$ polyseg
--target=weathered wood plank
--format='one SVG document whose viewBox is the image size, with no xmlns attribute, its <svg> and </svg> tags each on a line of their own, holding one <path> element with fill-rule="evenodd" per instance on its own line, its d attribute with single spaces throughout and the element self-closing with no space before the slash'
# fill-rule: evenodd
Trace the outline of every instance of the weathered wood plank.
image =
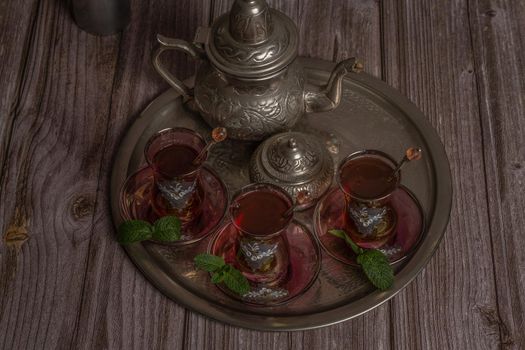
<svg viewBox="0 0 525 350">
<path fill-rule="evenodd" d="M 18 113 L 18 109 L 20 92 L 23 88 L 21 78 L 25 67 L 31 35 L 34 29 L 35 17 L 38 4 L 37 0 L 28 0 L 18 2 L 2 1 L 0 4 L 0 63 L 0 81 L 2 81 L 2 92 L 0 95 L 0 180 L 2 177 L 5 158 L 10 140 L 14 120 Z M 0 193 L 0 202 L 2 198 L 2 193 Z"/>
<path fill-rule="evenodd" d="M 112 160 L 126 129 L 150 101 L 169 87 L 154 70 L 151 64 L 151 55 L 156 33 L 191 40 L 198 25 L 207 25 L 209 14 L 209 2 L 190 0 L 175 1 L 165 0 L 161 1 L 132 1 L 132 17 L 130 25 L 122 34 L 114 86 L 110 93 L 112 102 L 107 123 L 107 134 L 105 142 L 100 145 L 99 152 L 104 154 L 101 165 L 100 181 L 96 196 L 97 204 L 94 223 L 94 232 L 91 238 L 81 309 L 76 335 L 73 343 L 75 347 L 136 349 L 153 348 L 180 349 L 184 347 L 185 321 L 186 310 L 164 296 L 149 283 L 132 263 L 115 240 L 109 205 L 109 180 L 113 164 Z M 182 55 L 172 55 L 166 54 L 166 64 L 179 76 L 190 75 L 192 64 Z"/>
<path fill-rule="evenodd" d="M 488 193 L 484 185 L 485 179 L 482 133 L 479 117 L 479 105 L 472 44 L 470 39 L 467 1 L 443 1 L 425 2 L 403 1 L 383 1 L 382 8 L 383 78 L 406 95 L 423 110 L 443 140 L 450 161 L 454 187 L 453 207 L 449 228 L 437 252 L 423 273 L 403 292 L 391 301 L 393 347 L 403 349 L 493 349 L 501 344 L 498 326 L 487 321 L 487 314 L 497 317 L 497 296 L 495 292 L 487 202 Z"/>
<path fill-rule="evenodd" d="M 336 61 L 355 56 L 362 60 L 365 65 L 365 71 L 379 77 L 381 64 L 379 32 L 380 26 L 379 5 L 377 1 L 336 1 L 313 1 L 299 2 L 299 12 L 297 22 L 301 39 L 300 54 L 304 56 Z"/>
<path fill-rule="evenodd" d="M 0 3 L 0 76 L 6 83 L 0 101 L 0 186 L 0 227 L 3 235 L 9 232 L 9 242 L 0 244 L 0 348 L 225 348 L 391 348 L 462 348 L 523 347 L 523 323 L 524 255 L 519 249 L 524 206 L 523 185 L 524 86 L 522 79 L 525 68 L 521 54 L 524 48 L 524 5 L 517 2 L 488 0 L 427 3 L 386 1 L 381 3 L 381 18 L 376 1 L 274 1 L 270 2 L 299 23 L 302 42 L 299 53 L 331 60 L 353 55 L 363 58 L 369 72 L 379 75 L 406 94 L 424 110 L 443 139 L 452 164 L 455 187 L 454 211 L 446 238 L 425 272 L 392 302 L 354 320 L 320 330 L 292 333 L 257 332 L 223 325 L 186 311 L 160 294 L 145 280 L 114 241 L 107 197 L 111 160 L 126 127 L 145 105 L 168 86 L 156 74 L 148 63 L 155 32 L 191 40 L 196 26 L 205 24 L 219 12 L 227 11 L 229 2 L 214 0 L 212 12 L 207 1 L 133 1 L 132 23 L 121 37 L 96 38 L 76 29 L 62 1 Z M 189 74 L 192 63 L 175 54 L 170 64 L 176 72 Z M 382 63 L 381 58 L 379 27 L 383 28 L 381 40 L 384 51 Z M 17 241 L 27 231 L 29 241 Z"/>
<path fill-rule="evenodd" d="M 18 103 L 12 123 L 12 133 L 5 157 L 4 176 L 0 184 L 2 203 L 0 207 L 0 227 L 4 239 L 0 247 L 1 259 L 0 348 L 11 349 L 69 347 L 78 315 L 87 260 L 87 251 L 92 228 L 95 196 L 98 184 L 101 157 L 100 146 L 105 134 L 107 115 L 118 47 L 118 37 L 98 38 L 79 31 L 73 24 L 63 1 L 39 1 L 35 26 L 31 33 L 27 62 L 21 66 L 21 86 L 16 97 Z M 25 21 L 20 13 L 21 24 Z"/>
<path fill-rule="evenodd" d="M 525 75 L 525 60 L 522 55 L 525 50 L 525 4 L 520 1 L 483 1 L 469 2 L 469 14 L 474 56 L 474 64 L 478 85 L 485 166 L 488 196 L 490 229 L 491 231 L 499 313 L 484 309 L 486 321 L 499 328 L 502 348 L 525 349 L 525 337 L 523 330 L 525 319 L 525 300 L 522 295 L 525 288 L 525 252 L 521 249 L 523 240 L 525 197 L 525 86 L 523 79 Z"/>
<path fill-rule="evenodd" d="M 366 314 L 352 320 L 316 330 L 292 333 L 291 336 L 291 348 L 296 350 L 305 349 L 390 349 L 390 332 L 389 305 L 386 303 L 379 307 L 370 311 Z"/>
</svg>

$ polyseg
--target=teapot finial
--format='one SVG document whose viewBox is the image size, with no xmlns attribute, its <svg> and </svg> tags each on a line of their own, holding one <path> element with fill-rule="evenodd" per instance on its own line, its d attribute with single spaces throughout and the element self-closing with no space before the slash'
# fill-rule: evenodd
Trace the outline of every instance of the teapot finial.
<svg viewBox="0 0 525 350">
<path fill-rule="evenodd" d="M 244 43 L 255 44 L 261 43 L 267 40 L 273 30 L 273 25 L 270 10 L 265 0 L 236 0 L 232 6 L 229 21 L 229 28 L 230 34 L 236 41 Z"/>
</svg>

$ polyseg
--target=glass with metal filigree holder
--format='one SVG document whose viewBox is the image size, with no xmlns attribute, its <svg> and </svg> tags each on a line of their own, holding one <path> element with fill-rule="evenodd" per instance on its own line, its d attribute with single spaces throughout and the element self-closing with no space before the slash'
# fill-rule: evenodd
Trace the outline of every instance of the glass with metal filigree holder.
<svg viewBox="0 0 525 350">
<path fill-rule="evenodd" d="M 397 164 L 388 154 L 375 150 L 366 150 L 352 153 L 342 161 L 338 169 L 337 176 L 338 183 L 345 196 L 346 207 L 345 222 L 345 228 L 354 242 L 364 248 L 378 248 L 386 244 L 394 235 L 397 222 L 397 214 L 390 204 L 390 196 L 400 184 L 400 172 L 395 172 Z"/>
<path fill-rule="evenodd" d="M 153 195 L 152 208 L 156 216 L 161 217 L 168 215 L 176 216 L 181 220 L 183 228 L 199 216 L 204 195 L 199 182 L 199 176 L 202 165 L 207 157 L 206 153 L 196 162 L 197 157 L 206 146 L 204 138 L 194 131 L 186 128 L 169 128 L 160 131 L 151 137 L 145 148 L 145 157 L 148 164 L 153 169 L 155 185 L 153 189 Z"/>
<path fill-rule="evenodd" d="M 229 211 L 233 225 L 238 232 L 236 261 L 239 269 L 249 281 L 271 287 L 277 286 L 287 278 L 289 261 L 288 244 L 286 237 L 283 233 L 292 221 L 293 215 L 293 201 L 286 191 L 277 186 L 266 183 L 249 185 L 238 192 L 233 198 Z"/>
</svg>

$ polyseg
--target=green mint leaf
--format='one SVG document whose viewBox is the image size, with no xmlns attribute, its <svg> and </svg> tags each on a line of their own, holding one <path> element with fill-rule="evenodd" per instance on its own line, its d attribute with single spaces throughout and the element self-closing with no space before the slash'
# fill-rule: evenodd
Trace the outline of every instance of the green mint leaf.
<svg viewBox="0 0 525 350">
<path fill-rule="evenodd" d="M 220 272 L 216 272 L 212 274 L 212 278 L 211 279 L 212 283 L 216 284 L 221 283 L 224 279 L 224 274 L 221 270 Z"/>
<path fill-rule="evenodd" d="M 374 286 L 381 290 L 386 290 L 392 286 L 394 279 L 394 275 L 393 270 L 389 263 L 388 258 L 380 251 L 375 249 L 365 250 L 352 241 L 345 231 L 333 229 L 328 231 L 331 234 L 336 237 L 344 239 L 345 241 L 357 255 L 357 262 L 362 268 L 367 277 Z"/>
<path fill-rule="evenodd" d="M 374 286 L 381 290 L 386 290 L 392 286 L 394 279 L 393 269 L 390 265 L 387 257 L 381 251 L 374 249 L 367 250 L 357 256 L 357 261 L 361 266 L 366 276 Z"/>
<path fill-rule="evenodd" d="M 129 220 L 122 223 L 118 228 L 118 242 L 121 244 L 128 244 L 145 240 L 151 238 L 153 229 L 151 225 L 147 222 L 140 220 Z"/>
<path fill-rule="evenodd" d="M 169 242 L 176 241 L 180 239 L 181 233 L 181 223 L 178 217 L 172 216 L 166 216 L 157 220 L 154 225 L 154 229 L 152 237 L 158 241 Z"/>
<path fill-rule="evenodd" d="M 225 272 L 224 275 L 224 284 L 233 292 L 241 296 L 249 292 L 250 288 L 249 282 L 243 274 L 238 270 L 230 266 Z"/>
<path fill-rule="evenodd" d="M 363 253 L 365 251 L 364 250 L 355 244 L 347 234 L 346 232 L 342 230 L 333 229 L 328 231 L 330 234 L 336 237 L 344 239 L 347 244 L 351 247 L 354 252 L 354 253 L 358 255 Z"/>
<path fill-rule="evenodd" d="M 242 296 L 250 290 L 250 286 L 248 281 L 244 275 L 241 272 L 230 265 L 225 263 L 224 258 L 205 253 L 203 253 L 196 256 L 194 260 L 196 266 L 201 269 L 211 273 L 211 281 L 215 284 L 223 282 L 229 290 Z"/>
<path fill-rule="evenodd" d="M 218 272 L 225 264 L 224 258 L 205 253 L 203 253 L 196 256 L 195 255 L 194 262 L 198 268 L 208 272 Z"/>
</svg>

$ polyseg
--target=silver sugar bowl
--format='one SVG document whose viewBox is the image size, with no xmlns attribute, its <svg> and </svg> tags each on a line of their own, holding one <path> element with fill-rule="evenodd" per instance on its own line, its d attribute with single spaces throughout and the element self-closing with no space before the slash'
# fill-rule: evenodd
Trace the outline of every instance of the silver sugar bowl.
<svg viewBox="0 0 525 350">
<path fill-rule="evenodd" d="M 289 130 L 300 118 L 304 113 L 328 111 L 337 107 L 340 102 L 342 90 L 342 79 L 348 72 L 360 72 L 364 66 L 353 58 L 342 61 L 334 68 L 326 85 L 311 91 L 305 91 L 305 74 L 302 66 L 296 59 L 298 52 L 298 34 L 297 27 L 289 17 L 278 11 L 270 8 L 264 0 L 236 0 L 233 4 L 230 12 L 219 17 L 210 28 L 199 28 L 193 43 L 157 35 L 159 44 L 153 54 L 153 64 L 160 75 L 181 95 L 189 107 L 199 112 L 207 123 L 213 128 L 219 126 L 228 128 L 229 137 L 234 139 L 258 141 L 278 132 Z M 181 51 L 198 61 L 194 88 L 190 88 L 164 68 L 159 57 L 166 50 L 176 50 Z"/>
<path fill-rule="evenodd" d="M 306 202 L 298 206 L 298 210 L 304 210 L 314 205 L 317 201 L 328 189 L 331 185 L 335 169 L 333 160 L 327 148 L 314 136 L 299 132 L 285 132 L 273 136 L 261 143 L 252 156 L 250 163 L 250 181 L 271 183 L 279 186 L 289 193 L 291 197 L 295 200 L 300 192 L 307 191 L 309 196 Z"/>
</svg>

